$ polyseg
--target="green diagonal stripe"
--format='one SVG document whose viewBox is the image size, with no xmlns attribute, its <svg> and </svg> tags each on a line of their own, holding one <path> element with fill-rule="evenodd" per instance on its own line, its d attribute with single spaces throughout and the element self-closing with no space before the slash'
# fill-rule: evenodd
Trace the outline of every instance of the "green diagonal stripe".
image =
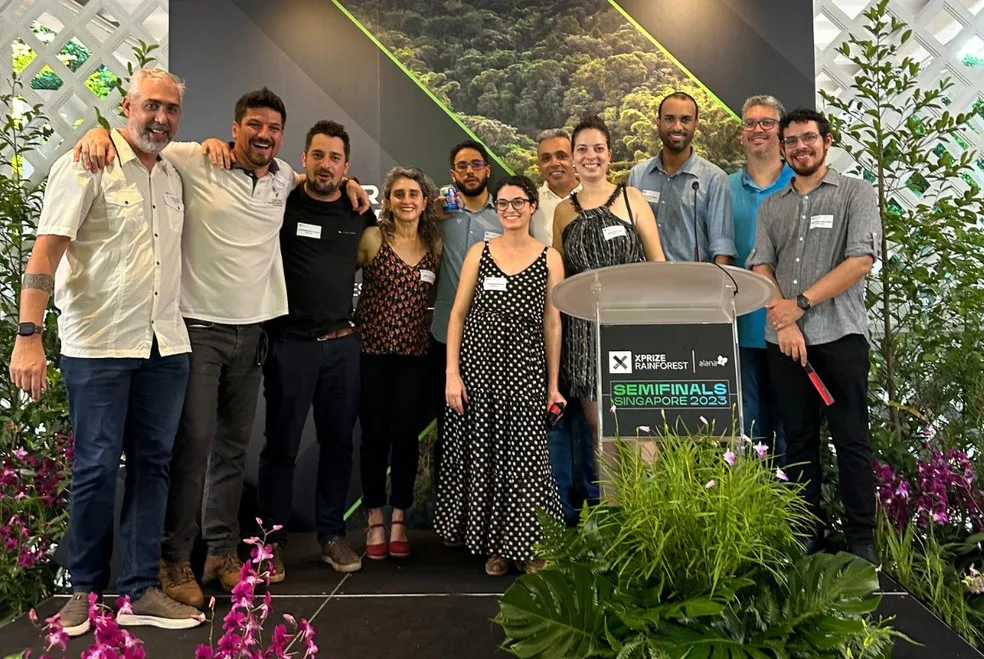
<svg viewBox="0 0 984 659">
<path fill-rule="evenodd" d="M 609 4 L 619 12 L 638 32 L 644 36 L 700 87 L 730 115 L 736 119 L 742 119 L 736 113 L 715 94 L 695 75 L 686 67 L 667 49 L 661 44 L 641 25 L 626 11 L 622 8 L 616 0 L 608 0 Z"/>
<path fill-rule="evenodd" d="M 343 6 L 339 0 L 332 0 L 333 4 L 351 21 L 398 67 L 441 109 L 463 130 L 473 139 L 484 145 L 490 155 L 501 168 L 510 175 L 514 174 L 513 170 L 496 154 L 466 125 L 460 119 L 453 111 L 443 104 L 439 98 L 381 42 L 350 12 Z"/>
</svg>

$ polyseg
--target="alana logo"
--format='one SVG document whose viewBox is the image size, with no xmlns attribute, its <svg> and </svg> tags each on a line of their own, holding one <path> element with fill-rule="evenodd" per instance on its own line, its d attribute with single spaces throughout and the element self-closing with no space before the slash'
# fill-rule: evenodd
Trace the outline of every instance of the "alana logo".
<svg viewBox="0 0 984 659">
<path fill-rule="evenodd" d="M 704 360 L 700 360 L 697 365 L 701 367 L 712 367 L 727 366 L 729 358 L 722 355 L 718 355 L 716 359 Z"/>
<path fill-rule="evenodd" d="M 632 374 L 632 355 L 631 351 L 609 351 L 609 373 L 614 374 Z"/>
</svg>

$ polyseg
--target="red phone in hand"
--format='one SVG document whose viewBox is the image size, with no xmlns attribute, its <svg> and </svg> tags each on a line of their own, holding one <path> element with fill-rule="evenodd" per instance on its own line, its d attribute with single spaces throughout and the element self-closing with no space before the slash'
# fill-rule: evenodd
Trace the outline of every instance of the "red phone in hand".
<svg viewBox="0 0 984 659">
<path fill-rule="evenodd" d="M 546 425 L 548 430 L 553 428 L 559 421 L 563 415 L 566 406 L 562 403 L 554 403 L 549 409 L 547 413 Z"/>
</svg>

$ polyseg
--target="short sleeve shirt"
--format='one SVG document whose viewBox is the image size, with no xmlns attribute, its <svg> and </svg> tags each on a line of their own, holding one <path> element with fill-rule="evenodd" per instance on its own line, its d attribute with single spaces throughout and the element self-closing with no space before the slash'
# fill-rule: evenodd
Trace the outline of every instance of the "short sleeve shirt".
<svg viewBox="0 0 984 659">
<path fill-rule="evenodd" d="M 755 245 L 745 266 L 769 265 L 773 270 L 784 298 L 796 298 L 849 257 L 869 256 L 875 259 L 880 257 L 881 227 L 875 191 L 865 180 L 845 176 L 829 168 L 819 186 L 807 194 L 800 194 L 794 189 L 795 178 L 782 190 L 765 199 L 759 208 Z M 868 335 L 865 299 L 866 281 L 861 279 L 843 293 L 806 311 L 799 323 L 807 345 L 825 344 L 851 334 Z M 776 330 L 766 326 L 766 341 L 778 343 Z"/>
</svg>

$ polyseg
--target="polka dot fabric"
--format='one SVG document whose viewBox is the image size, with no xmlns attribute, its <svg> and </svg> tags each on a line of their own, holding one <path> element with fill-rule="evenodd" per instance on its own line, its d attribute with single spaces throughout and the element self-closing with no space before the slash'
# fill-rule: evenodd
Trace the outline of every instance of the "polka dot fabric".
<svg viewBox="0 0 984 659">
<path fill-rule="evenodd" d="M 440 537 L 453 542 L 464 542 L 472 553 L 525 561 L 534 560 L 534 545 L 542 535 L 536 512 L 538 508 L 561 520 L 561 510 L 557 487 L 552 474 L 546 440 L 546 370 L 543 325 L 547 278 L 546 250 L 524 271 L 508 277 L 495 263 L 486 244 L 481 257 L 475 295 L 465 323 L 459 368 L 468 400 L 463 417 L 446 407 L 435 526 Z M 486 278 L 506 278 L 506 291 L 485 289 Z"/>
</svg>

